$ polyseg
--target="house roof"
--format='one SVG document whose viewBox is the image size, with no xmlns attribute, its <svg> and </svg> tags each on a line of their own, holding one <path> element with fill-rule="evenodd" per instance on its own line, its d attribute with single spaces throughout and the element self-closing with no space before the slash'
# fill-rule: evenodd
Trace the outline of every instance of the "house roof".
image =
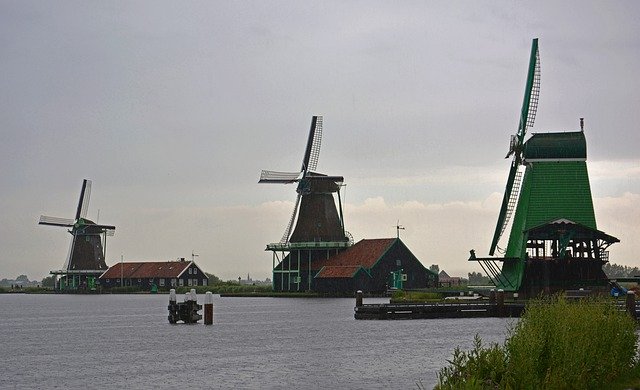
<svg viewBox="0 0 640 390">
<path fill-rule="evenodd" d="M 324 266 L 318 273 L 315 278 L 351 278 L 355 276 L 359 270 L 364 269 L 360 266 Z"/>
<path fill-rule="evenodd" d="M 327 259 L 316 262 L 314 268 L 319 269 L 326 266 L 355 267 L 362 267 L 366 269 L 372 268 L 375 264 L 386 252 L 397 239 L 395 238 L 387 238 L 383 239 L 363 239 L 347 249 Z"/>
<path fill-rule="evenodd" d="M 115 264 L 102 274 L 101 278 L 160 278 L 177 278 L 190 266 L 195 263 L 191 261 L 157 261 L 153 262 L 127 262 Z"/>
</svg>

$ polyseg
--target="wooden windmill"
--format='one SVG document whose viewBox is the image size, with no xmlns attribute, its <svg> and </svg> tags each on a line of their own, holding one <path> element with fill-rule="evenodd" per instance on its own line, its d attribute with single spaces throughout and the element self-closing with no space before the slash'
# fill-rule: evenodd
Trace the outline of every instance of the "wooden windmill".
<svg viewBox="0 0 640 390">
<path fill-rule="evenodd" d="M 489 252 L 490 257 L 499 251 L 504 257 L 476 258 L 473 252 L 470 260 L 478 261 L 497 287 L 509 291 L 519 292 L 526 296 L 584 287 L 595 288 L 606 287 L 608 282 L 601 266 L 608 261 L 607 247 L 620 240 L 597 230 L 586 163 L 586 140 L 582 126 L 580 131 L 533 134 L 525 143 L 525 135 L 534 123 L 540 90 L 540 67 L 538 40 L 534 38 L 532 46 L 524 98 L 517 133 L 512 137 L 507 158 L 513 156 L 501 207 Z M 500 240 L 509 225 L 511 216 L 513 216 L 507 245 L 505 249 L 499 247 Z"/>
<path fill-rule="evenodd" d="M 343 176 L 330 176 L 316 172 L 321 145 L 323 120 L 323 116 L 313 116 L 301 167 L 298 172 L 261 171 L 259 183 L 293 184 L 297 182 L 297 196 L 293 211 L 280 242 L 267 245 L 267 249 L 274 252 L 274 288 L 291 289 L 299 290 L 305 286 L 310 288 L 311 276 L 302 272 L 303 268 L 310 270 L 310 265 L 313 260 L 321 256 L 328 256 L 322 252 L 348 247 L 351 243 L 350 238 L 344 227 L 340 189 L 344 180 Z M 278 257 L 277 252 L 282 252 L 282 260 Z M 336 208 L 335 193 L 338 203 Z M 285 252 L 290 252 L 285 257 Z M 277 259 L 279 264 L 275 265 Z"/>
<path fill-rule="evenodd" d="M 92 288 L 95 281 L 108 268 L 105 261 L 106 251 L 106 237 L 115 234 L 115 226 L 98 224 L 86 218 L 91 190 L 91 181 L 86 179 L 83 182 L 79 200 L 74 219 L 44 216 L 40 217 L 39 224 L 69 228 L 68 232 L 72 235 L 71 243 L 65 264 L 62 270 L 56 271 L 51 271 L 52 274 L 61 276 L 60 289 Z"/>
</svg>

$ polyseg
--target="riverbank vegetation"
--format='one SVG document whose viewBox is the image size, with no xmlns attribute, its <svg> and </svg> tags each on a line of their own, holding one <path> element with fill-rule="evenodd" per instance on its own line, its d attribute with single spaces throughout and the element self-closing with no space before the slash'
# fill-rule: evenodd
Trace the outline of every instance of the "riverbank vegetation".
<svg viewBox="0 0 640 390">
<path fill-rule="evenodd" d="M 449 365 L 439 371 L 437 389 L 569 389 L 632 388 L 640 385 L 640 365 L 638 361 L 636 322 L 625 312 L 620 312 L 611 301 L 599 299 L 570 302 L 560 295 L 546 300 L 531 301 L 521 319 L 509 330 L 507 339 L 503 345 L 493 344 L 485 346 L 477 335 L 471 351 L 463 351 L 456 347 Z"/>
</svg>

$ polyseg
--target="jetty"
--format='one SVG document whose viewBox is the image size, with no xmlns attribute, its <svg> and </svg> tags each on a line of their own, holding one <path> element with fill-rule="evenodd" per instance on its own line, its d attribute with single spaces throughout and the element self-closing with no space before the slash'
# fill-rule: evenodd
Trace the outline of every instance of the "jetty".
<svg viewBox="0 0 640 390">
<path fill-rule="evenodd" d="M 354 319 L 359 320 L 390 320 L 413 319 L 472 318 L 494 317 L 503 318 L 518 318 L 523 314 L 526 304 L 525 300 L 504 302 L 504 292 L 499 291 L 488 298 L 481 298 L 474 300 L 458 300 L 450 302 L 442 301 L 434 302 L 363 304 L 362 292 L 358 291 L 356 295 L 356 305 L 354 309 Z M 620 310 L 627 311 L 633 318 L 640 319 L 640 311 L 639 302 L 635 300 L 635 294 L 631 291 L 626 295 L 626 299 L 617 301 Z M 581 294 L 573 296 L 568 295 L 566 299 L 581 299 L 587 296 Z"/>
</svg>

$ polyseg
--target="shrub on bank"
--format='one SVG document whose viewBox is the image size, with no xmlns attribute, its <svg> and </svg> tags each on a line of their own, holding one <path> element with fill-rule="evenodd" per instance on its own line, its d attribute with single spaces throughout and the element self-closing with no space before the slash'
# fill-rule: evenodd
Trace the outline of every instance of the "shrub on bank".
<svg viewBox="0 0 640 390">
<path fill-rule="evenodd" d="M 493 344 L 485 348 L 477 336 L 471 351 L 464 352 L 457 348 L 449 365 L 439 372 L 437 389 L 588 389 L 611 388 L 612 384 L 638 376 L 640 372 L 637 356 L 637 344 L 636 323 L 627 313 L 619 311 L 613 302 L 604 300 L 588 300 L 568 303 L 561 295 L 547 300 L 537 300 L 530 303 L 520 321 L 510 331 L 504 345 Z"/>
</svg>

